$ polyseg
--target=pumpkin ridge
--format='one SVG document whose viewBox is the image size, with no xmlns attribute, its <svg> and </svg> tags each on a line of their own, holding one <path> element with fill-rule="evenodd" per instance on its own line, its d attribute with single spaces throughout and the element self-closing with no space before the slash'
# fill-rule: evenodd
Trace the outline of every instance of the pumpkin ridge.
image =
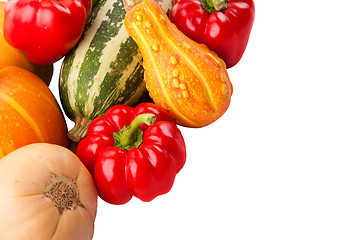
<svg viewBox="0 0 360 240">
<path fill-rule="evenodd" d="M 27 111 L 23 108 L 12 98 L 6 94 L 1 92 L 0 93 L 0 98 L 2 99 L 10 105 L 15 111 L 19 113 L 22 118 L 27 122 L 34 131 L 36 136 L 37 136 L 40 141 L 45 142 L 44 136 L 43 135 L 41 131 L 32 118 L 27 112 Z"/>
<path fill-rule="evenodd" d="M 214 103 L 214 98 L 212 94 L 212 92 L 209 86 L 209 85 L 197 68 L 195 63 L 179 49 L 175 43 L 174 43 L 172 38 L 167 38 L 169 43 L 175 51 L 178 54 L 186 61 L 195 74 L 196 74 L 197 78 L 203 87 L 204 89 L 205 98 L 207 99 L 213 109 L 217 109 L 216 105 Z M 166 36 L 165 32 L 166 32 L 163 28 L 161 24 L 159 24 L 156 14 L 150 9 L 149 8 L 145 8 L 145 9 L 150 15 L 156 24 L 157 29 L 159 30 L 160 34 L 161 35 Z"/>
<path fill-rule="evenodd" d="M 78 206 L 78 207 L 83 209 L 91 216 L 95 219 L 96 215 L 95 213 L 95 215 L 87 208 L 85 206 L 81 201 L 79 205 Z"/>
<path fill-rule="evenodd" d="M 14 196 L 18 198 L 19 197 L 28 197 L 32 196 L 43 195 L 43 193 L 35 193 L 31 194 L 28 194 L 16 196 Z"/>
<path fill-rule="evenodd" d="M 54 100 L 47 96 L 48 95 L 43 92 L 38 93 L 43 97 L 44 97 L 46 101 L 50 103 L 50 105 L 54 107 L 56 110 L 59 110 L 59 106 L 54 102 Z"/>
<path fill-rule="evenodd" d="M 59 215 L 58 220 L 53 233 L 51 237 L 51 239 L 53 239 L 59 226 L 62 214 L 59 210 Z"/>
</svg>

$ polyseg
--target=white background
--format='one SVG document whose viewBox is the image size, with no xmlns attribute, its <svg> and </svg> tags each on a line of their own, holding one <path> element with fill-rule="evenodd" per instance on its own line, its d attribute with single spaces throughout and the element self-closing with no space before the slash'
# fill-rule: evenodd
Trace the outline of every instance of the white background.
<svg viewBox="0 0 360 240">
<path fill-rule="evenodd" d="M 255 0 L 256 14 L 254 26 L 246 52 L 239 64 L 228 70 L 234 89 L 231 106 L 222 118 L 210 126 L 200 129 L 181 128 L 187 147 L 187 162 L 176 178 L 172 191 L 148 203 L 133 198 L 129 203 L 119 206 L 110 205 L 99 199 L 98 210 L 95 226 L 94 240 L 136 239 L 220 239 L 263 240 L 272 239 L 281 240 L 360 239 L 360 40 L 360 4 L 358 0 L 305 0 L 301 1 L 281 0 Z M 57 83 L 60 63 L 58 61 L 50 88 L 58 99 Z M 74 124 L 68 120 L 70 129 Z"/>
</svg>

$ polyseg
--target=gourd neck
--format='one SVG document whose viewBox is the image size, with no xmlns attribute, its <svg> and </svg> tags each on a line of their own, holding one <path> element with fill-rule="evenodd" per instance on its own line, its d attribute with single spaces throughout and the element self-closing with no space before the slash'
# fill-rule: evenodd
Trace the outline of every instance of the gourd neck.
<svg viewBox="0 0 360 240">
<path fill-rule="evenodd" d="M 75 119 L 75 126 L 67 133 L 68 138 L 74 142 L 78 142 L 87 135 L 87 131 L 89 126 L 92 121 L 92 119 L 84 117 L 78 116 Z"/>
</svg>

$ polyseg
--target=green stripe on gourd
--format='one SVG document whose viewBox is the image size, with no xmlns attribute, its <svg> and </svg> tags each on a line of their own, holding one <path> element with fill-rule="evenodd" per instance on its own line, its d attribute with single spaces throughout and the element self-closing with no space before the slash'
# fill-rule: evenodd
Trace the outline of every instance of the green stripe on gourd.
<svg viewBox="0 0 360 240">
<path fill-rule="evenodd" d="M 142 64 L 142 57 L 137 45 L 127 33 L 123 24 L 126 13 L 122 0 L 100 0 L 94 8 L 90 17 L 84 29 L 84 33 L 78 43 L 64 59 L 60 74 L 60 97 L 63 108 L 66 114 L 71 120 L 75 121 L 75 127 L 69 133 L 69 138 L 74 141 L 78 141 L 85 136 L 88 126 L 92 120 L 104 114 L 109 107 L 118 104 L 124 104 L 131 105 L 137 102 L 146 91 L 144 79 L 144 70 Z M 172 0 L 159 0 L 161 5 L 168 14 L 172 6 Z"/>
</svg>

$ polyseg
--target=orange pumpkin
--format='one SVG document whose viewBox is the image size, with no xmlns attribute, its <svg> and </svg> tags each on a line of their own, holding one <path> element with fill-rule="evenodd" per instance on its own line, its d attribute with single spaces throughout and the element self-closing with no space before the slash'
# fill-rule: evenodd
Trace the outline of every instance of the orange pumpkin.
<svg viewBox="0 0 360 240">
<path fill-rule="evenodd" d="M 13 66 L 0 65 L 0 70 L 0 158 L 18 148 L 31 143 L 42 142 L 57 144 L 66 147 L 68 146 L 68 140 L 66 135 L 67 131 L 66 122 L 57 102 L 50 90 L 41 79 L 29 71 Z"/>
<path fill-rule="evenodd" d="M 36 65 L 29 61 L 24 52 L 24 51 L 14 48 L 7 43 L 4 37 L 3 32 L 3 28 L 4 12 L 5 2 L 0 2 L 0 65 L 4 64 L 9 65 L 13 65 L 30 71 L 40 77 L 48 86 L 52 78 L 53 72 L 53 64 L 42 66 Z"/>
</svg>

